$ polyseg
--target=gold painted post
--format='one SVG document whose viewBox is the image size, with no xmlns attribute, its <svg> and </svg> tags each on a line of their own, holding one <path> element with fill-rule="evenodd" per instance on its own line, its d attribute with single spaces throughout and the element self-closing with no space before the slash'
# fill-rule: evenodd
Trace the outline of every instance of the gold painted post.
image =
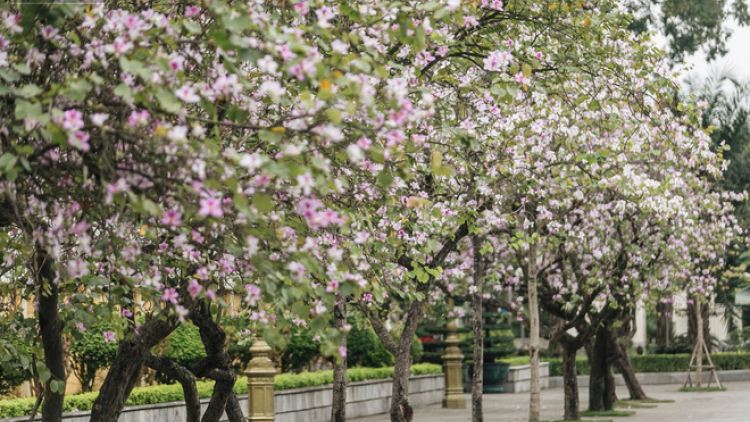
<svg viewBox="0 0 750 422">
<path fill-rule="evenodd" d="M 273 362 L 268 358 L 272 350 L 270 346 L 259 336 L 257 340 L 250 350 L 253 357 L 249 363 L 248 368 L 244 373 L 247 377 L 248 387 L 248 422 L 273 422 L 275 417 L 274 402 L 274 378 L 276 371 Z"/>
<path fill-rule="evenodd" d="M 442 356 L 445 378 L 445 395 L 443 401 L 443 408 L 466 408 L 466 401 L 463 393 L 462 372 L 462 364 L 463 356 L 458 346 L 460 341 L 457 337 L 457 327 L 455 321 L 451 320 L 446 326 L 447 335 L 445 341 L 446 347 Z"/>
</svg>

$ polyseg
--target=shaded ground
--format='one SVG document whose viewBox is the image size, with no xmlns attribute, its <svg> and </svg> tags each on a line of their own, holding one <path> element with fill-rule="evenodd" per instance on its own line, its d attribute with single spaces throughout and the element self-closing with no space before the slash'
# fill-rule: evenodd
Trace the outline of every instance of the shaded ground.
<svg viewBox="0 0 750 422">
<path fill-rule="evenodd" d="M 660 403 L 657 408 L 647 409 L 631 409 L 637 412 L 635 416 L 616 418 L 582 418 L 586 419 L 613 419 L 617 422 L 680 422 L 685 421 L 708 422 L 750 422 L 750 382 L 724 383 L 728 390 L 721 392 L 705 392 L 685 393 L 677 391 L 682 385 L 643 386 L 648 396 L 659 399 L 674 399 L 675 403 Z M 528 420 L 528 393 L 484 395 L 485 422 L 522 422 Z M 470 409 L 443 409 L 439 404 L 416 409 L 414 422 L 466 422 L 471 420 Z M 561 419 L 563 414 L 563 389 L 558 389 L 542 390 L 542 419 Z M 381 422 L 389 420 L 386 414 L 350 420 L 353 422 Z M 588 397 L 588 388 L 580 388 L 581 410 L 585 410 Z M 617 388 L 618 398 L 625 399 L 629 396 L 625 387 Z M 466 395 L 468 405 L 471 396 Z"/>
</svg>

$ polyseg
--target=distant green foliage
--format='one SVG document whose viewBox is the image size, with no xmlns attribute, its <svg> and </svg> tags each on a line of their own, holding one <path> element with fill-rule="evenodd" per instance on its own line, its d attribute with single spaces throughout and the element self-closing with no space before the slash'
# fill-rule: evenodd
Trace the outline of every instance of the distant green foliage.
<svg viewBox="0 0 750 422">
<path fill-rule="evenodd" d="M 200 359 L 206 357 L 205 350 L 200 335 L 199 328 L 190 323 L 186 323 L 179 326 L 172 334 L 167 341 L 168 345 L 168 350 L 165 355 L 180 365 L 184 367 L 188 368 Z"/>
<path fill-rule="evenodd" d="M 390 366 L 394 364 L 394 358 L 385 348 L 377 335 L 373 330 L 368 328 L 362 329 L 353 326 L 347 335 L 347 363 L 349 367 L 359 366 L 373 368 L 377 368 Z"/>
<path fill-rule="evenodd" d="M 294 327 L 290 333 L 289 342 L 284 350 L 281 359 L 282 365 L 281 372 L 288 372 L 290 371 L 297 372 L 301 370 L 313 360 L 320 355 L 320 344 L 314 340 L 314 334 L 311 330 Z"/>
<path fill-rule="evenodd" d="M 72 357 L 74 374 L 81 384 L 84 392 L 91 391 L 97 371 L 107 368 L 114 360 L 117 354 L 118 344 L 115 342 L 105 342 L 103 334 L 106 331 L 113 331 L 112 327 L 107 321 L 102 321 L 82 332 L 77 333 L 76 338 L 71 345 L 70 352 Z"/>
<path fill-rule="evenodd" d="M 184 401 L 183 391 L 179 384 L 135 388 L 127 401 L 126 405 L 142 405 Z M 280 390 L 327 385 L 333 383 L 333 372 L 329 370 L 312 373 L 306 372 L 298 374 L 280 374 L 275 377 L 275 390 Z M 0 418 L 23 416 L 30 414 L 36 398 L 31 398 L 0 400 Z M 369 379 L 381 379 L 390 377 L 393 373 L 393 367 L 388 368 L 352 368 L 347 371 L 347 377 L 350 382 L 362 381 Z M 97 396 L 96 392 L 76 395 L 70 395 L 65 397 L 64 411 L 83 410 L 90 410 Z M 411 375 L 442 374 L 442 366 L 429 364 L 419 364 L 411 366 Z M 198 393 L 201 398 L 209 398 L 213 390 L 213 381 L 197 382 Z M 233 391 L 238 394 L 247 394 L 247 379 L 243 377 L 237 380 Z"/>
<path fill-rule="evenodd" d="M 734 19 L 741 27 L 750 24 L 750 17 L 746 3 L 742 0 L 628 0 L 624 3 L 636 17 L 629 28 L 637 33 L 653 30 L 661 32 L 668 40 L 668 54 L 672 62 L 682 62 L 686 56 L 702 50 L 710 61 L 726 54 L 726 42 L 731 33 L 729 22 Z"/>
<path fill-rule="evenodd" d="M 20 385 L 25 381 L 31 379 L 31 366 L 30 362 L 24 363 L 18 358 L 22 355 L 25 360 L 28 353 L 18 353 L 18 348 L 26 348 L 26 346 L 19 342 L 17 343 L 7 341 L 0 344 L 0 351 L 3 357 L 0 361 L 0 396 L 9 395 L 14 388 Z"/>
</svg>

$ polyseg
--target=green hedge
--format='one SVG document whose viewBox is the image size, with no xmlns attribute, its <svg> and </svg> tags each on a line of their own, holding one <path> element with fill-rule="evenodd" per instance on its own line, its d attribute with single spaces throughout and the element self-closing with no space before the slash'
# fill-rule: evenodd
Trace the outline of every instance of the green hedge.
<svg viewBox="0 0 750 422">
<path fill-rule="evenodd" d="M 135 388 L 126 402 L 127 405 L 143 405 L 183 401 L 182 387 L 178 384 Z M 329 370 L 311 373 L 305 372 L 298 374 L 280 374 L 275 377 L 275 390 L 280 390 L 327 385 L 333 383 L 333 371 Z M 0 418 L 26 416 L 30 414 L 34 404 L 34 397 L 16 399 L 0 400 Z M 393 373 L 393 367 L 384 368 L 352 368 L 347 371 L 348 381 L 353 382 L 371 379 L 379 379 L 391 377 Z M 69 412 L 75 410 L 90 410 L 97 396 L 96 392 L 90 393 L 65 396 L 64 411 Z M 417 364 L 412 366 L 411 375 L 437 374 L 442 372 L 442 366 L 433 364 Z M 213 381 L 197 382 L 198 393 L 201 398 L 210 398 L 213 388 Z M 238 394 L 247 394 L 247 381 L 245 377 L 238 379 L 233 390 Z"/>
<path fill-rule="evenodd" d="M 648 355 L 636 355 L 630 357 L 635 372 L 678 372 L 685 371 L 690 359 L 690 354 L 652 354 Z M 711 355 L 713 363 L 721 370 L 750 369 L 750 353 L 722 353 L 718 352 Z M 559 358 L 540 358 L 544 362 L 549 362 L 550 366 L 550 376 L 562 376 L 562 360 Z M 576 360 L 577 374 L 582 375 L 588 375 L 590 370 L 588 359 L 584 357 L 578 357 Z M 521 365 L 528 364 L 529 360 L 528 356 L 519 356 L 515 357 L 502 359 L 500 361 L 509 363 L 512 365 Z"/>
</svg>

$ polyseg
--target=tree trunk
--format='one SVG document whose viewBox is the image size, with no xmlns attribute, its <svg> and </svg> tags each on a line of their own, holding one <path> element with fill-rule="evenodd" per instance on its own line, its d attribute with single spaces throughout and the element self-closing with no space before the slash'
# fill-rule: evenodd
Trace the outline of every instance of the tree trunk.
<svg viewBox="0 0 750 422">
<path fill-rule="evenodd" d="M 241 408 L 236 394 L 233 393 L 229 395 L 226 405 L 225 410 L 229 422 L 246 422 L 244 415 Z"/>
<path fill-rule="evenodd" d="M 411 416 L 413 412 L 409 402 L 409 393 L 408 386 L 411 366 L 412 362 L 410 352 L 410 348 L 418 323 L 423 316 L 424 301 L 415 302 L 410 305 L 402 334 L 394 350 L 396 353 L 391 352 L 394 356 L 394 371 L 392 389 L 392 398 L 390 412 L 391 422 L 406 422 L 411 420 Z M 377 329 L 378 335 L 383 340 L 382 334 L 384 329 Z M 385 331 L 386 335 L 390 335 Z"/>
<path fill-rule="evenodd" d="M 615 346 L 619 348 L 619 357 L 613 362 L 618 371 L 623 376 L 629 392 L 631 400 L 645 400 L 649 397 L 646 395 L 637 379 L 627 352 L 626 346 L 619 343 Z"/>
<path fill-rule="evenodd" d="M 37 250 L 34 264 L 37 298 L 39 305 L 39 323 L 43 349 L 45 366 L 49 369 L 51 376 L 45 385 L 43 401 L 41 405 L 42 422 L 61 422 L 65 392 L 52 391 L 52 382 L 61 383 L 64 390 L 67 379 L 65 367 L 65 356 L 62 337 L 63 322 L 60 318 L 58 308 L 59 292 L 54 273 L 51 260 L 45 250 Z"/>
<path fill-rule="evenodd" d="M 576 354 L 579 347 L 576 347 L 573 339 L 566 338 L 560 341 L 563 351 L 563 359 L 562 364 L 564 387 L 564 420 L 580 420 L 580 406 L 577 379 Z M 565 333 L 563 337 L 569 337 Z"/>
<path fill-rule="evenodd" d="M 611 352 L 608 346 L 610 343 L 609 333 L 606 327 L 600 326 L 597 330 L 590 356 L 590 365 L 589 410 L 598 411 L 612 410 L 616 398 L 614 377 L 611 370 Z"/>
<path fill-rule="evenodd" d="M 700 320 L 700 324 L 702 327 L 702 331 L 701 336 L 705 341 L 709 351 L 711 351 L 709 337 L 710 339 L 709 324 L 709 305 L 707 304 L 703 306 L 697 302 L 696 298 L 693 304 L 687 304 L 688 324 L 688 344 L 694 346 L 698 340 L 699 334 L 698 326 Z M 698 314 L 698 310 L 700 310 L 700 317 Z"/>
<path fill-rule="evenodd" d="M 206 374 L 206 377 L 215 380 L 215 384 L 209 404 L 200 422 L 218 422 L 224 413 L 227 404 L 230 396 L 234 396 L 233 388 L 237 378 L 232 370 L 215 369 Z"/>
<path fill-rule="evenodd" d="M 178 381 L 182 385 L 184 397 L 186 404 L 186 422 L 199 422 L 201 413 L 200 398 L 197 391 L 196 380 L 192 373 L 187 369 L 179 365 L 167 357 L 161 357 L 153 354 L 149 354 L 145 362 L 147 366 L 164 374 L 170 378 Z"/>
<path fill-rule="evenodd" d="M 472 235 L 471 239 L 472 243 L 474 263 L 474 271 L 473 280 L 476 290 L 472 296 L 473 330 L 473 365 L 472 388 L 472 422 L 483 422 L 483 400 L 482 396 L 483 390 L 483 374 L 484 352 L 483 323 L 483 304 L 482 299 L 484 279 L 484 269 L 482 259 L 480 252 L 481 244 L 481 239 L 476 235 Z"/>
<path fill-rule="evenodd" d="M 662 346 L 667 346 L 670 342 L 670 338 L 672 334 L 671 326 L 672 320 L 672 313 L 673 303 L 665 303 L 659 302 L 656 307 L 657 315 L 657 323 L 656 344 Z"/>
<path fill-rule="evenodd" d="M 346 356 L 341 356 L 339 362 L 334 365 L 332 412 L 332 422 L 346 422 L 347 378 L 347 363 Z M 342 334 L 342 344 L 346 346 L 346 333 L 342 330 L 347 321 L 346 308 L 346 304 L 342 295 L 337 292 L 336 297 L 337 302 L 334 307 L 334 328 Z"/>
<path fill-rule="evenodd" d="M 168 310 L 163 310 L 162 314 L 150 319 L 140 327 L 139 332 L 132 340 L 122 340 L 119 345 L 117 356 L 110 367 L 91 410 L 91 417 L 90 422 L 116 422 L 122 410 L 127 399 L 138 380 L 151 349 L 170 334 L 176 327 L 174 317 L 168 316 Z"/>
<path fill-rule="evenodd" d="M 530 329 L 529 336 L 530 370 L 531 376 L 529 422 L 539 422 L 540 418 L 541 405 L 540 401 L 541 389 L 539 361 L 540 327 L 540 323 L 539 308 L 537 286 L 536 254 L 537 244 L 531 244 L 527 258 L 527 268 L 526 275 L 528 288 L 529 322 Z"/>
<path fill-rule="evenodd" d="M 195 376 L 208 378 L 216 381 L 209 404 L 200 422 L 217 422 L 226 411 L 230 422 L 236 422 L 245 421 L 239 409 L 233 388 L 236 381 L 236 376 L 231 366 L 231 359 L 226 351 L 226 333 L 217 322 L 221 315 L 217 315 L 217 321 L 212 316 L 210 309 L 210 303 L 204 300 L 197 305 L 195 310 L 191 314 L 191 319 L 198 328 L 207 357 L 194 364 L 191 370 Z"/>
</svg>

